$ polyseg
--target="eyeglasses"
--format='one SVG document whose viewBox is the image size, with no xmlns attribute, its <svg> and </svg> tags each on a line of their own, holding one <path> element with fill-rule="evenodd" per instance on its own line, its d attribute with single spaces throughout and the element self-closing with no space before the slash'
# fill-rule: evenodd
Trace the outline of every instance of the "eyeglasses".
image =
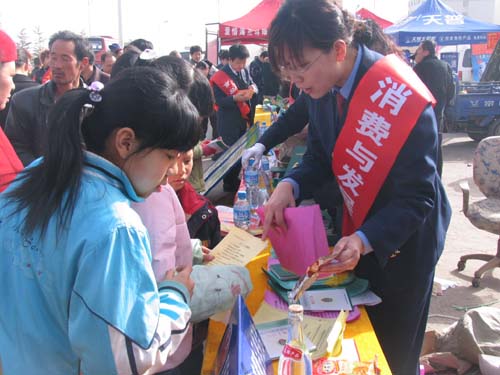
<svg viewBox="0 0 500 375">
<path fill-rule="evenodd" d="M 324 53 L 325 52 L 321 52 L 319 55 L 310 62 L 304 66 L 299 68 L 291 69 L 288 68 L 284 66 L 280 66 L 280 70 L 283 74 L 288 76 L 292 75 L 295 76 L 300 75 L 304 75 L 320 58 Z"/>
</svg>

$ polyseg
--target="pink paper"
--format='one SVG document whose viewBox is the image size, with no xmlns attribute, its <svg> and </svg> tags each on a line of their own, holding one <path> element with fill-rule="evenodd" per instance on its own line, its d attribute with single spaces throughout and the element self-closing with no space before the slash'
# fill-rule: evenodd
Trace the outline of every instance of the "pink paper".
<svg viewBox="0 0 500 375">
<path fill-rule="evenodd" d="M 286 269 L 299 275 L 304 275 L 308 267 L 315 262 L 318 258 L 329 254 L 327 239 L 319 205 L 312 205 L 287 208 L 284 211 L 284 217 L 288 228 L 286 233 L 280 229 L 270 229 L 268 235 L 272 245 L 281 264 Z M 257 212 L 264 222 L 264 210 L 261 208 Z"/>
</svg>

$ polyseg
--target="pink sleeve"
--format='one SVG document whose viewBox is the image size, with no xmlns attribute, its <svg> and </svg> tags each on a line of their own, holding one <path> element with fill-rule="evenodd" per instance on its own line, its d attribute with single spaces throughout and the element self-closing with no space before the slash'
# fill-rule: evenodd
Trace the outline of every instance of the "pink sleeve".
<svg viewBox="0 0 500 375">
<path fill-rule="evenodd" d="M 187 226 L 182 208 L 175 192 L 169 185 L 162 186 L 162 191 L 151 194 L 144 202 L 138 203 L 134 202 L 130 205 L 138 213 L 147 229 L 150 237 L 152 253 L 152 266 L 157 282 L 162 281 L 166 272 L 179 266 L 192 264 L 192 250 Z"/>
</svg>

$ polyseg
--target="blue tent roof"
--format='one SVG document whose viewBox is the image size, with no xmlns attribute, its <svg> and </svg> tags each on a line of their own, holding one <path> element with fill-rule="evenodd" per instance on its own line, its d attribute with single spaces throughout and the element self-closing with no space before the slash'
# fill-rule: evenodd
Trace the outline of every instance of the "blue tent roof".
<svg viewBox="0 0 500 375">
<path fill-rule="evenodd" d="M 487 34 L 490 32 L 500 32 L 500 25 L 491 24 L 472 19 L 463 15 L 444 4 L 439 0 L 427 0 L 411 14 L 407 18 L 400 22 L 384 29 L 385 33 L 391 35 L 399 46 L 414 46 L 426 39 L 432 39 L 439 45 L 476 44 L 487 43 Z"/>
</svg>

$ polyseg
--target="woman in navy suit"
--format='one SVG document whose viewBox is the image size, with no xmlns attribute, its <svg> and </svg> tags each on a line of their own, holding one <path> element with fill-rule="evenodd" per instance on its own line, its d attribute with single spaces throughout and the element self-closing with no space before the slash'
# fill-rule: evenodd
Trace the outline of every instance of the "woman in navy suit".
<svg viewBox="0 0 500 375">
<path fill-rule="evenodd" d="M 274 68 L 293 81 L 305 93 L 309 115 L 308 147 L 301 164 L 280 182 L 265 208 L 264 235 L 275 225 L 286 229 L 283 213 L 284 208 L 295 205 L 297 199 L 308 198 L 314 188 L 335 176 L 342 195 L 343 214 L 342 237 L 333 249 L 338 263 L 324 266 L 321 270 L 337 273 L 349 270 L 370 281 L 371 289 L 382 298 L 382 303 L 367 310 L 393 374 L 418 374 L 418 361 L 426 325 L 435 267 L 444 246 L 445 236 L 450 221 L 451 209 L 436 169 L 437 145 L 436 121 L 432 108 L 435 101 L 425 86 L 405 63 L 395 55 L 383 56 L 366 48 L 353 29 L 353 18 L 330 0 L 288 0 L 282 7 L 271 24 L 269 35 L 270 61 Z"/>
</svg>

